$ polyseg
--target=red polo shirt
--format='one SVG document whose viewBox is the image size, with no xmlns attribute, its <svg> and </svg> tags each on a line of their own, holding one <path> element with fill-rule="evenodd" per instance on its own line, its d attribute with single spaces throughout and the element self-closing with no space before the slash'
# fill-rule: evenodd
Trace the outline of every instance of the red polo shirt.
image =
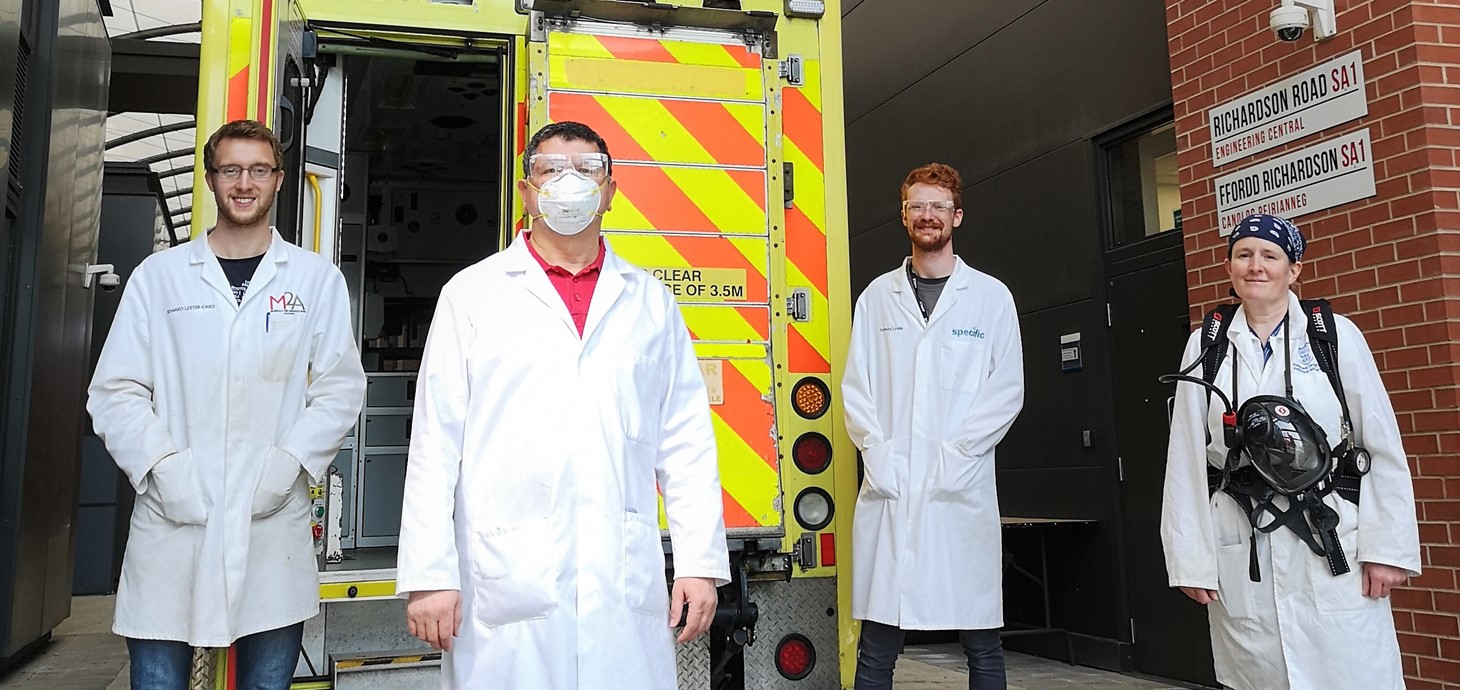
<svg viewBox="0 0 1460 690">
<path fill-rule="evenodd" d="M 604 241 L 600 238 L 598 255 L 593 262 L 576 274 L 571 274 L 564 268 L 550 264 L 541 257 L 530 240 L 529 232 L 527 247 L 532 256 L 544 270 L 550 281 L 563 300 L 581 337 L 584 331 L 593 293 L 600 274 L 605 255 Z"/>
</svg>

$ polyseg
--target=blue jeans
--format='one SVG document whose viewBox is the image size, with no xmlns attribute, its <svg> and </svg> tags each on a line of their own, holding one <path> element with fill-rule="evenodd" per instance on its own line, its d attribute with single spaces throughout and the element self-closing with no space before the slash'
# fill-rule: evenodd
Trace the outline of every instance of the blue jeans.
<svg viewBox="0 0 1460 690">
<path fill-rule="evenodd" d="M 862 621 L 855 679 L 855 690 L 891 690 L 894 665 L 904 646 L 905 632 L 899 628 L 871 621 Z M 969 690 L 1003 690 L 1007 687 L 1004 656 L 999 629 L 959 631 L 959 640 L 969 661 Z"/>
<path fill-rule="evenodd" d="M 236 641 L 237 690 L 287 690 L 291 683 L 302 640 L 303 622 L 246 636 Z M 130 661 L 130 682 L 133 690 L 187 690 L 192 666 L 193 649 L 184 642 L 127 638 Z"/>
</svg>

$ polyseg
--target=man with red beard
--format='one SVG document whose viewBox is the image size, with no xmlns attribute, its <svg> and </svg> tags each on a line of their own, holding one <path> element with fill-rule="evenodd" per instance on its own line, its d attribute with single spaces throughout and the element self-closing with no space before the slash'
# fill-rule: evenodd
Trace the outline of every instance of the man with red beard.
<svg viewBox="0 0 1460 690">
<path fill-rule="evenodd" d="M 1006 687 L 999 628 L 1003 627 L 1000 525 L 994 474 L 994 448 L 1010 428 L 1023 403 L 1022 351 L 1015 303 L 1002 282 L 968 266 L 952 251 L 952 233 L 963 221 L 960 175 L 948 165 L 932 163 L 913 170 L 902 184 L 902 219 L 911 240 L 913 254 L 897 268 L 872 281 L 857 302 L 843 390 L 847 432 L 862 453 L 864 476 L 853 519 L 853 617 L 862 622 L 855 686 L 856 690 L 888 690 L 906 630 L 958 630 L 970 666 L 969 688 L 980 690 Z"/>
<path fill-rule="evenodd" d="M 270 130 L 256 121 L 235 121 L 216 131 L 203 148 L 207 182 L 218 207 L 218 224 L 205 236 L 149 257 L 132 272 L 90 386 L 88 408 L 96 431 L 137 492 L 116 602 L 113 632 L 127 639 L 132 688 L 186 690 L 194 647 L 236 647 L 239 690 L 283 690 L 291 684 L 305 621 L 318 613 L 318 584 L 309 519 L 308 481 L 322 479 L 362 407 L 366 382 L 355 342 L 344 278 L 329 260 L 285 242 L 269 225 L 269 210 L 283 180 L 281 147 Z"/>
</svg>

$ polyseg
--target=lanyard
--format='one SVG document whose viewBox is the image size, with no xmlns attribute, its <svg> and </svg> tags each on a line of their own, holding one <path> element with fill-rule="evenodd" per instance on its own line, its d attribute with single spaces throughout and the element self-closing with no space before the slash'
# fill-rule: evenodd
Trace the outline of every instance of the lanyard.
<svg viewBox="0 0 1460 690">
<path fill-rule="evenodd" d="M 907 267 L 908 278 L 916 302 L 926 323 L 929 319 L 930 315 L 928 310 L 925 305 L 918 288 L 917 277 L 913 269 L 911 260 L 908 260 Z"/>
</svg>

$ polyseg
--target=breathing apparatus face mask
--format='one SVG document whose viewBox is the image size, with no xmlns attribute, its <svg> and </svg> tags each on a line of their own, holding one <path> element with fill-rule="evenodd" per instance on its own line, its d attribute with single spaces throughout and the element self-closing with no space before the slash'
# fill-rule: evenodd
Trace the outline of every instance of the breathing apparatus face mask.
<svg viewBox="0 0 1460 690">
<path fill-rule="evenodd" d="M 538 192 L 538 205 L 540 213 L 532 218 L 542 218 L 551 230 L 561 235 L 569 236 L 581 233 L 599 214 L 598 210 L 601 203 L 603 184 L 594 181 L 575 169 L 568 169 L 556 175 L 538 188 L 529 181 L 528 185 Z"/>
<path fill-rule="evenodd" d="M 1291 395 L 1290 369 L 1288 374 L 1287 396 L 1261 395 L 1249 398 L 1236 410 L 1224 391 L 1206 380 L 1188 374 L 1203 362 L 1199 356 L 1192 365 L 1180 373 L 1162 376 L 1158 380 L 1164 383 L 1182 381 L 1198 384 L 1217 396 L 1224 406 L 1223 420 L 1224 442 L 1231 451 L 1224 471 L 1236 470 L 1236 460 L 1245 457 L 1262 478 L 1276 491 L 1287 496 L 1308 491 L 1329 476 L 1335 464 L 1334 454 L 1321 427 Z"/>
<path fill-rule="evenodd" d="M 1297 402 L 1282 397 L 1265 395 L 1251 398 L 1243 404 L 1237 414 L 1240 426 L 1240 446 L 1242 454 L 1273 489 L 1285 495 L 1297 494 L 1315 486 L 1330 473 L 1333 463 L 1333 455 L 1323 431 Z"/>
</svg>

